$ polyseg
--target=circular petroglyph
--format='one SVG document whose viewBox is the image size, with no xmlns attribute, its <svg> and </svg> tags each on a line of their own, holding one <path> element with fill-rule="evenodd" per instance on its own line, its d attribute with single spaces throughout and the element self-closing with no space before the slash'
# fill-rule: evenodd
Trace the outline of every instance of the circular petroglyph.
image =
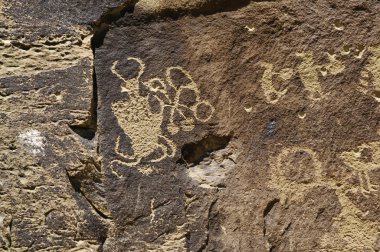
<svg viewBox="0 0 380 252">
<path fill-rule="evenodd" d="M 270 159 L 271 171 L 271 176 L 270 187 L 277 189 L 280 193 L 281 200 L 284 201 L 288 198 L 297 201 L 302 201 L 306 190 L 316 186 L 321 180 L 321 164 L 316 153 L 308 148 L 290 147 L 282 150 L 280 154 L 275 157 Z"/>
</svg>

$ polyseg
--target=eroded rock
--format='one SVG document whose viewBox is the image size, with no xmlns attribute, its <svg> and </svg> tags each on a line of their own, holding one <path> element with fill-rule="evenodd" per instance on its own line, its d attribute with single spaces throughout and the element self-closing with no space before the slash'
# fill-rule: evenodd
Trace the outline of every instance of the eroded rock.
<svg viewBox="0 0 380 252">
<path fill-rule="evenodd" d="M 250 1 L 198 0 L 168 1 L 64 1 L 0 1 L 0 200 L 0 247 L 6 251 L 344 251 L 379 251 L 379 117 L 379 3 L 375 1 Z"/>
</svg>

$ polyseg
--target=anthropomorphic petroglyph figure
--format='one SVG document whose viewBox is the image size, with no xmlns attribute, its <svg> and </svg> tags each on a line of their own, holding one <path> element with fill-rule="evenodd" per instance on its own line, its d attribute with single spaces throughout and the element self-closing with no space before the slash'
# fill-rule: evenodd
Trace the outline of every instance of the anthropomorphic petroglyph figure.
<svg viewBox="0 0 380 252">
<path fill-rule="evenodd" d="M 321 239 L 321 246 L 326 249 L 321 251 L 371 251 L 375 252 L 374 248 L 379 234 L 379 225 L 378 221 L 364 220 L 363 216 L 367 214 L 360 210 L 351 200 L 347 195 L 347 191 L 344 191 L 343 188 L 336 188 L 336 192 L 342 209 L 339 215 L 333 218 L 333 223 L 329 232 L 326 232 Z"/>
<path fill-rule="evenodd" d="M 347 152 L 343 152 L 340 156 L 345 163 L 353 169 L 354 169 L 358 176 L 359 181 L 360 191 L 364 196 L 368 197 L 370 193 L 378 191 L 378 185 L 372 184 L 370 179 L 369 172 L 375 170 L 380 169 L 380 142 L 371 142 L 359 146 L 353 150 Z"/>
<path fill-rule="evenodd" d="M 137 78 L 126 79 L 116 70 L 117 60 L 112 67 L 112 71 L 117 77 L 123 81 L 121 88 L 121 92 L 127 92 L 129 96 L 129 99 L 115 101 L 112 105 L 112 109 L 117 119 L 119 124 L 127 136 L 130 138 L 133 151 L 133 155 L 128 155 L 120 150 L 120 144 L 121 136 L 117 138 L 115 151 L 128 163 L 132 165 L 140 163 L 142 158 L 153 154 L 158 151 L 162 154 L 152 160 L 152 162 L 157 162 L 168 156 L 173 156 L 175 151 L 175 147 L 172 141 L 167 137 L 162 134 L 161 126 L 163 119 L 163 107 L 160 108 L 160 111 L 155 113 L 151 110 L 148 98 L 141 95 L 139 89 L 140 78 L 144 71 L 144 64 L 140 59 L 134 58 L 129 58 L 127 59 L 139 63 L 139 72 Z"/>
<path fill-rule="evenodd" d="M 375 251 L 368 248 L 372 248 L 378 236 L 378 222 L 373 221 L 363 220 L 361 216 L 365 215 L 351 200 L 347 195 L 346 187 L 337 186 L 335 182 L 323 177 L 322 164 L 319 160 L 317 153 L 308 148 L 302 147 L 290 147 L 282 149 L 280 153 L 274 157 L 270 158 L 271 178 L 269 186 L 278 191 L 281 204 L 303 203 L 305 199 L 305 195 L 314 188 L 324 186 L 335 190 L 342 208 L 341 213 L 333 219 L 332 231 L 327 233 L 322 237 L 321 242 L 322 247 L 329 251 Z M 367 171 L 365 167 L 363 161 L 359 161 L 357 152 L 348 152 L 343 154 L 345 160 L 356 167 L 360 172 Z M 370 167 L 374 168 L 376 163 L 378 168 L 380 163 L 380 151 L 373 153 Z M 379 143 L 371 145 L 372 149 L 380 150 L 380 141 Z M 364 146 L 358 149 L 364 152 Z"/>
<path fill-rule="evenodd" d="M 372 95 L 379 103 L 380 101 L 380 45 L 376 47 L 369 47 L 368 50 L 373 55 L 368 58 L 368 62 L 361 73 L 360 86 L 359 84 L 358 90 L 363 93 Z"/>
<path fill-rule="evenodd" d="M 139 67 L 139 72 L 137 77 L 128 79 L 121 75 L 117 69 L 118 60 L 113 63 L 111 70 L 122 82 L 120 91 L 128 93 L 128 99 L 117 100 L 112 103 L 112 109 L 120 126 L 123 130 L 125 134 L 130 140 L 133 154 L 129 155 L 124 151 L 122 151 L 121 136 L 117 136 L 115 152 L 121 157 L 121 160 L 115 160 L 115 162 L 131 165 L 139 164 L 143 158 L 147 158 L 149 162 L 158 162 L 167 157 L 173 157 L 176 152 L 176 146 L 169 136 L 163 132 L 163 128 L 167 128 L 169 135 L 173 135 L 181 131 L 189 131 L 193 129 L 196 121 L 205 122 L 209 120 L 212 116 L 214 108 L 208 101 L 201 99 L 199 90 L 196 84 L 192 79 L 189 73 L 180 67 L 169 67 L 166 71 L 166 81 L 159 78 L 153 78 L 143 82 L 141 79 L 145 69 L 145 65 L 140 59 L 129 57 L 128 60 L 138 63 Z M 188 91 L 193 93 L 193 100 L 189 102 L 183 102 L 181 99 L 183 93 Z M 186 80 L 179 84 L 174 82 L 172 75 L 175 70 Z M 159 105 L 159 110 L 153 110 L 150 104 L 150 98 L 156 100 Z M 141 95 L 140 89 L 140 85 L 145 87 L 149 90 L 149 94 L 145 96 Z M 164 110 L 168 110 L 169 118 L 164 121 Z M 200 108 L 203 108 L 203 116 L 199 112 Z"/>
<path fill-rule="evenodd" d="M 330 248 L 325 251 L 375 251 L 374 248 L 379 236 L 379 222 L 376 220 L 369 220 L 364 217 L 370 213 L 367 211 L 363 211 L 357 203 L 354 203 L 348 193 L 355 191 L 350 182 L 344 186 L 331 186 L 335 191 L 342 209 L 339 215 L 333 219 L 333 223 L 331 231 L 322 236 L 321 243 L 323 247 Z M 359 191 L 364 197 L 369 197 L 371 193 L 376 192 L 378 186 L 371 183 L 369 172 L 380 168 L 380 142 L 374 142 L 361 145 L 351 151 L 343 152 L 340 156 L 344 163 L 352 168 L 358 177 L 359 181 Z M 348 182 L 347 178 L 340 180 L 338 184 L 343 184 Z"/>
<path fill-rule="evenodd" d="M 275 72 L 273 69 L 273 65 L 269 63 L 263 62 L 259 64 L 265 69 L 263 76 L 262 75 L 261 86 L 263 91 L 267 102 L 270 103 L 274 104 L 278 102 L 282 96 L 283 96 L 287 93 L 288 89 L 288 88 L 283 89 L 282 91 L 278 91 L 273 85 L 273 76 L 278 76 L 283 80 L 288 80 L 292 77 L 293 73 L 293 70 L 289 68 L 285 68 L 279 71 L 280 72 Z"/>
</svg>

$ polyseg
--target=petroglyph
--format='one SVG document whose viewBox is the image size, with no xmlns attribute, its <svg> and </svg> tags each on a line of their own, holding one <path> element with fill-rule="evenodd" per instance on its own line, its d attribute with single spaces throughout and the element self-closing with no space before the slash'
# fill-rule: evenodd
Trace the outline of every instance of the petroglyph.
<svg viewBox="0 0 380 252">
<path fill-rule="evenodd" d="M 341 61 L 336 59 L 336 55 L 334 54 L 327 53 L 328 58 L 329 62 L 329 63 L 321 67 L 321 68 L 325 68 L 327 70 L 327 74 L 336 75 L 344 71 L 345 67 Z"/>
<path fill-rule="evenodd" d="M 288 198 L 292 201 L 302 202 L 305 192 L 306 191 L 321 184 L 322 178 L 322 166 L 316 153 L 310 149 L 297 147 L 284 148 L 277 157 L 270 159 L 271 173 L 270 187 L 278 190 L 280 195 L 281 202 L 284 203 Z M 308 166 L 308 170 L 304 168 Z"/>
<path fill-rule="evenodd" d="M 341 47 L 340 52 L 341 55 L 348 55 L 352 53 L 352 54 L 356 59 L 360 59 L 362 58 L 365 51 L 366 51 L 366 47 L 362 45 L 355 46 L 343 45 L 345 46 Z"/>
<path fill-rule="evenodd" d="M 261 86 L 263 90 L 266 99 L 268 103 L 270 103 L 274 104 L 278 102 L 282 96 L 283 96 L 287 93 L 288 89 L 288 88 L 283 89 L 285 90 L 280 91 L 276 90 L 274 86 L 273 85 L 273 76 L 277 75 L 283 80 L 288 80 L 292 77 L 293 73 L 293 70 L 289 68 L 285 68 L 281 70 L 278 73 L 273 71 L 273 65 L 269 63 L 263 62 L 260 65 L 265 68 L 264 74 L 263 74 L 261 82 Z"/>
<path fill-rule="evenodd" d="M 117 77 L 123 81 L 121 88 L 121 92 L 128 92 L 130 98 L 127 100 L 123 100 L 115 101 L 112 105 L 112 109 L 122 129 L 127 133 L 133 147 L 134 155 L 129 155 L 120 151 L 120 145 L 121 137 L 119 136 L 116 141 L 116 153 L 132 164 L 130 165 L 140 163 L 142 157 L 147 156 L 159 149 L 164 153 L 152 161 L 159 161 L 166 157 L 170 151 L 173 155 L 174 143 L 163 135 L 162 138 L 167 144 L 160 143 L 158 138 L 161 134 L 162 111 L 163 107 L 159 113 L 153 113 L 150 108 L 149 105 L 148 97 L 141 96 L 139 92 L 139 79 L 143 73 L 145 66 L 142 61 L 136 58 L 129 58 L 129 60 L 133 60 L 139 63 L 140 69 L 137 77 L 132 79 L 126 79 L 119 74 L 116 69 L 117 61 L 112 65 L 112 71 Z"/>
<path fill-rule="evenodd" d="M 131 165 L 135 165 L 139 163 L 143 157 L 147 156 L 153 153 L 158 149 L 161 149 L 162 153 L 160 156 L 152 160 L 152 162 L 159 162 L 167 156 L 172 156 L 174 153 L 174 145 L 171 140 L 161 134 L 161 125 L 163 118 L 162 112 L 164 108 L 161 106 L 159 113 L 153 113 L 150 108 L 148 98 L 140 95 L 139 88 L 139 80 L 144 71 L 145 66 L 141 60 L 136 58 L 127 58 L 130 60 L 136 61 L 140 67 L 139 72 L 137 77 L 132 79 L 126 79 L 118 73 L 116 69 L 117 61 L 112 65 L 112 71 L 117 77 L 123 81 L 121 88 L 121 92 L 127 92 L 130 97 L 128 100 L 121 100 L 113 102 L 112 109 L 121 127 L 131 140 L 131 144 L 133 148 L 134 155 L 130 155 L 123 153 L 120 149 L 120 143 L 121 137 L 117 137 L 115 151 Z M 159 138 L 165 141 L 167 145 L 159 142 Z"/>
<path fill-rule="evenodd" d="M 341 54 L 344 55 L 349 55 L 351 53 L 351 49 L 349 45 L 344 45 L 341 50 Z"/>
<path fill-rule="evenodd" d="M 372 142 L 359 146 L 353 150 L 347 152 L 343 152 L 340 157 L 346 164 L 355 170 L 359 179 L 360 192 L 368 198 L 370 193 L 378 191 L 379 185 L 372 184 L 370 179 L 369 172 L 375 170 L 380 169 L 380 142 Z"/>
<path fill-rule="evenodd" d="M 321 240 L 321 245 L 329 251 L 375 251 L 374 248 L 379 235 L 379 221 L 365 220 L 364 218 L 368 213 L 361 210 L 355 205 L 347 195 L 347 192 L 354 191 L 351 187 L 337 186 L 334 183 L 328 186 L 336 190 L 335 191 L 342 209 L 338 216 L 333 218 L 333 223 L 332 228 L 329 233 L 325 233 Z M 345 156 L 349 156 L 348 152 L 341 155 Z M 339 183 L 344 184 L 345 181 L 339 181 Z"/>
<path fill-rule="evenodd" d="M 173 157 L 176 152 L 176 145 L 169 137 L 181 131 L 189 131 L 193 130 L 197 121 L 202 122 L 206 122 L 211 118 L 215 108 L 207 101 L 201 99 L 199 89 L 189 73 L 181 67 L 170 67 L 166 69 L 166 81 L 156 77 L 142 82 L 141 77 L 145 69 L 145 64 L 139 58 L 128 57 L 128 61 L 133 61 L 139 65 L 139 69 L 137 77 L 128 79 L 118 72 L 117 68 L 118 60 L 113 63 L 111 70 L 122 82 L 121 87 L 121 93 L 127 92 L 129 96 L 129 99 L 117 100 L 112 103 L 112 109 L 120 126 L 126 135 L 117 136 L 115 151 L 121 159 L 113 161 L 131 166 L 139 164 L 144 157 L 152 163 L 158 162 L 168 157 Z M 122 150 L 122 141 L 125 141 L 127 136 L 130 140 L 130 144 L 133 151 L 133 155 Z M 193 94 L 194 98 L 192 102 L 183 102 L 182 97 L 184 92 L 189 92 Z M 159 102 L 159 111 L 153 111 L 149 101 L 150 97 Z M 183 76 L 187 82 L 178 84 L 173 78 L 174 72 Z M 145 96 L 141 95 L 139 85 L 145 86 L 149 90 L 149 94 Z M 164 112 L 169 110 L 169 118 L 164 121 Z M 163 127 L 168 130 L 169 135 L 165 135 L 163 131 Z"/>
<path fill-rule="evenodd" d="M 248 113 L 251 113 L 253 111 L 253 107 L 249 104 L 247 104 L 247 103 L 243 105 L 244 110 Z"/>
<path fill-rule="evenodd" d="M 300 119 L 304 119 L 306 117 L 306 113 L 304 111 L 300 111 L 299 113 L 298 111 L 298 116 Z"/>
<path fill-rule="evenodd" d="M 254 32 L 255 31 L 255 27 L 253 26 L 249 26 L 247 25 L 243 28 L 247 29 L 248 32 Z"/>
<path fill-rule="evenodd" d="M 335 29 L 339 31 L 340 31 L 344 30 L 344 26 L 342 22 L 339 20 L 335 20 L 333 23 L 333 25 L 334 29 Z"/>
<path fill-rule="evenodd" d="M 364 53 L 366 50 L 365 46 L 362 45 L 358 46 L 358 47 L 354 49 L 354 57 L 358 59 L 361 59 L 362 58 Z"/>
<path fill-rule="evenodd" d="M 370 47 L 369 46 L 368 51 L 373 54 L 368 58 L 368 61 L 361 73 L 360 84 L 357 89 L 362 93 L 371 95 L 372 97 L 376 99 L 376 101 L 380 102 L 380 45 L 379 45 L 374 47 Z M 364 48 L 362 51 L 365 50 Z M 359 55 L 360 57 L 360 52 Z"/>
<path fill-rule="evenodd" d="M 378 222 L 369 220 L 364 220 L 366 213 L 360 210 L 350 199 L 347 195 L 347 191 L 353 191 L 350 187 L 338 186 L 338 184 L 343 184 L 346 180 L 338 181 L 330 181 L 322 176 L 322 163 L 319 161 L 317 153 L 307 148 L 295 147 L 283 149 L 278 156 L 270 159 L 271 173 L 270 187 L 278 190 L 282 205 L 291 202 L 302 203 L 308 190 L 318 186 L 322 186 L 334 189 L 337 195 L 342 209 L 339 215 L 332 220 L 334 221 L 331 232 L 327 233 L 322 237 L 321 242 L 322 247 L 328 251 L 361 251 L 372 251 L 379 235 Z M 370 182 L 368 172 L 380 168 L 380 141 L 359 146 L 355 150 L 342 153 L 341 156 L 345 163 L 354 169 L 358 175 L 363 177 L 360 181 L 360 191 L 364 196 L 368 197 L 369 193 L 377 192 L 377 187 Z"/>
<path fill-rule="evenodd" d="M 283 90 L 277 90 L 273 84 L 274 77 L 278 76 L 283 81 L 289 80 L 293 76 L 294 72 L 298 72 L 305 89 L 309 92 L 309 98 L 312 100 L 318 100 L 327 94 L 323 92 L 319 78 L 321 74 L 324 78 L 327 74 L 336 75 L 342 72 L 346 68 L 340 60 L 336 59 L 336 55 L 332 52 L 326 53 L 328 58 L 329 63 L 322 65 L 315 65 L 312 52 L 304 52 L 302 53 L 296 53 L 296 56 L 302 58 L 302 62 L 298 66 L 296 71 L 290 68 L 284 68 L 277 72 L 274 71 L 274 67 L 271 63 L 261 62 L 260 65 L 265 69 L 261 81 L 261 86 L 267 102 L 273 104 L 277 103 L 288 92 L 288 88 L 284 88 Z"/>
<path fill-rule="evenodd" d="M 168 129 L 171 134 L 177 134 L 180 130 L 185 131 L 191 131 L 194 127 L 195 120 L 202 122 L 206 122 L 211 119 L 212 115 L 214 111 L 214 107 L 206 100 L 202 100 L 200 97 L 200 92 L 196 84 L 192 78 L 189 72 L 180 67 L 170 67 L 166 70 L 167 90 L 171 88 L 175 90 L 176 95 L 171 101 L 168 94 L 168 91 L 163 93 L 165 97 L 169 99 L 169 104 L 163 106 L 169 106 L 171 111 Z M 173 81 L 172 77 L 172 73 L 177 71 L 182 74 L 187 79 L 187 83 L 179 85 Z M 181 96 L 186 92 L 189 92 L 195 96 L 194 103 L 190 106 L 189 106 L 181 100 Z M 205 116 L 201 116 L 198 114 L 202 107 L 209 112 Z M 180 118 L 180 123 L 176 125 L 174 121 L 176 113 Z M 152 80 L 158 80 L 156 79 L 152 79 L 145 84 L 152 86 Z M 190 112 L 193 116 L 187 116 L 185 115 Z M 159 82 L 164 83 L 161 79 Z"/>
<path fill-rule="evenodd" d="M 298 73 L 299 73 L 305 89 L 309 91 L 309 98 L 313 100 L 318 100 L 322 98 L 325 94 L 323 93 L 321 85 L 319 79 L 319 75 L 325 76 L 329 74 L 335 75 L 342 72 L 345 68 L 342 62 L 336 59 L 336 55 L 327 53 L 329 61 L 329 63 L 325 65 L 315 65 L 313 58 L 313 52 L 304 52 L 302 53 L 296 53 L 297 56 L 302 58 L 303 62 L 298 66 Z"/>
<path fill-rule="evenodd" d="M 364 213 L 356 207 L 346 195 L 346 193 L 343 189 L 339 188 L 335 190 L 342 208 L 341 212 L 337 217 L 333 218 L 333 223 L 331 231 L 327 233 L 325 233 L 321 240 L 321 245 L 328 251 L 375 251 L 374 249 L 379 233 L 379 223 L 375 221 L 363 220 Z"/>
</svg>

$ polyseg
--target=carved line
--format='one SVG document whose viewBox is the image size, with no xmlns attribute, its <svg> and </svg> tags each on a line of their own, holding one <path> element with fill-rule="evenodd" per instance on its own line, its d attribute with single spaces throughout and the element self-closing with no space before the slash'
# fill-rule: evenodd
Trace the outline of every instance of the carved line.
<svg viewBox="0 0 380 252">
<path fill-rule="evenodd" d="M 137 77 L 131 79 L 127 79 L 118 72 L 116 68 L 119 61 L 114 62 L 111 67 L 111 71 L 124 83 L 121 84 L 122 92 L 128 92 L 130 96 L 131 101 L 139 102 L 144 110 L 149 106 L 147 98 L 144 98 L 139 95 L 139 83 L 147 87 L 152 93 L 148 94 L 153 96 L 159 101 L 160 105 L 159 117 L 162 125 L 163 119 L 163 112 L 167 106 L 170 110 L 169 120 L 166 126 L 170 134 L 174 135 L 180 131 L 189 131 L 193 129 L 195 121 L 205 122 L 211 119 L 215 109 L 208 101 L 201 99 L 199 90 L 196 84 L 192 78 L 189 72 L 180 67 L 170 67 L 166 69 L 166 82 L 161 79 L 156 77 L 144 82 L 140 82 L 140 77 L 143 75 L 145 68 L 143 61 L 137 58 L 129 57 L 126 59 L 136 61 L 139 65 L 139 72 Z M 151 154 L 159 148 L 163 153 L 160 157 L 149 161 L 152 162 L 157 162 L 161 161 L 167 157 L 173 157 L 176 152 L 176 147 L 172 140 L 159 133 L 156 137 L 156 143 L 151 143 L 153 147 L 149 151 L 145 148 L 140 148 L 141 153 L 136 153 L 135 145 L 140 136 L 138 132 L 133 135 L 132 144 L 133 156 L 129 156 L 121 151 L 120 140 L 120 136 L 116 139 L 115 152 L 126 161 L 118 160 L 112 162 L 124 164 L 131 166 L 139 164 L 143 158 Z M 190 107 L 180 104 L 180 98 L 181 92 L 185 89 L 192 90 L 195 94 L 196 103 Z M 174 70 L 182 72 L 190 82 L 179 87 L 174 84 L 171 75 Z M 207 106 L 211 111 L 210 115 L 206 118 L 200 118 L 198 114 L 198 110 L 201 105 Z M 174 116 L 176 112 L 184 119 L 187 124 L 178 126 L 174 124 Z M 168 92 L 170 87 L 175 90 L 175 95 L 174 99 L 170 99 Z M 183 109 L 188 109 L 192 112 L 194 119 L 184 114 Z M 122 124 L 120 125 L 126 135 L 130 136 Z M 166 102 L 161 99 L 159 93 L 166 99 Z M 168 146 L 157 141 L 163 140 Z M 120 112 L 119 113 L 118 122 L 121 123 Z M 112 104 L 120 103 L 122 101 L 116 101 Z M 117 109 L 117 105 L 113 105 L 113 109 Z M 127 120 L 123 117 L 123 121 Z"/>
</svg>

